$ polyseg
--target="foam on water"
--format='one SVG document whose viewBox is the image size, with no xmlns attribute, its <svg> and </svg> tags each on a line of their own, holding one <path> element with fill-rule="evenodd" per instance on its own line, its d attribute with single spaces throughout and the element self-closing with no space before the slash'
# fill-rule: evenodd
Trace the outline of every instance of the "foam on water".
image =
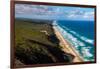
<svg viewBox="0 0 100 69">
<path fill-rule="evenodd" d="M 93 59 L 90 59 L 91 57 L 93 57 L 93 54 L 90 52 L 91 46 L 87 46 L 86 43 L 84 43 L 84 42 L 90 43 L 90 44 L 93 44 L 94 42 L 94 41 L 78 34 L 78 33 L 75 32 L 75 31 L 69 29 L 70 29 L 64 26 L 60 26 L 56 23 L 56 21 L 54 22 L 54 24 L 53 24 L 54 26 L 61 34 L 67 42 L 68 41 L 76 50 L 84 60 L 84 61 L 93 61 Z M 77 39 L 80 38 L 81 40 Z M 76 35 L 74 36 L 74 35 Z M 76 36 L 76 37 L 75 36 Z M 84 42 L 83 42 L 84 41 Z"/>
<path fill-rule="evenodd" d="M 63 26 L 64 30 L 65 29 L 79 38 L 84 41 L 88 43 L 93 44 L 94 42 L 94 40 L 88 38 L 80 35 L 74 31 L 70 29 L 66 28 L 68 27 Z"/>
<path fill-rule="evenodd" d="M 82 50 L 83 56 L 86 57 L 87 56 L 92 57 L 93 56 L 89 51 L 90 48 L 83 47 Z"/>
</svg>

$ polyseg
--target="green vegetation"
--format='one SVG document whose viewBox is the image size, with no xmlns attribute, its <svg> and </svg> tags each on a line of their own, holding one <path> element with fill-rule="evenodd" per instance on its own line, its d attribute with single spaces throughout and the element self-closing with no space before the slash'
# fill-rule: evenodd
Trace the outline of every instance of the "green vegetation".
<svg viewBox="0 0 100 69">
<path fill-rule="evenodd" d="M 62 51 L 60 46 L 59 45 L 59 41 L 54 33 L 53 28 L 52 30 L 52 25 L 53 24 L 49 23 L 53 21 L 39 21 L 35 20 L 37 21 L 27 20 L 15 19 L 15 53 L 16 61 L 18 61 L 20 65 L 21 64 L 37 64 L 50 63 L 65 62 L 71 62 L 70 58 L 71 56 L 74 57 L 71 55 L 67 54 L 66 59 L 65 60 L 65 56 L 62 54 L 66 54 L 67 53 L 65 53 Z M 17 62 L 16 65 L 18 64 Z"/>
</svg>

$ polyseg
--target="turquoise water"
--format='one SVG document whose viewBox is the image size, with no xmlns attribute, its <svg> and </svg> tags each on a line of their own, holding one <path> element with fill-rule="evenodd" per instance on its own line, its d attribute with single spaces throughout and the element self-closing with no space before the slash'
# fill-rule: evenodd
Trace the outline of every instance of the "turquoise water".
<svg viewBox="0 0 100 69">
<path fill-rule="evenodd" d="M 95 36 L 94 27 L 94 22 L 92 21 L 56 21 L 55 23 L 56 25 L 55 26 L 59 31 L 65 39 L 66 40 L 73 46 L 83 59 L 85 61 L 94 61 L 94 51 L 95 53 L 94 48 L 94 34 Z"/>
</svg>

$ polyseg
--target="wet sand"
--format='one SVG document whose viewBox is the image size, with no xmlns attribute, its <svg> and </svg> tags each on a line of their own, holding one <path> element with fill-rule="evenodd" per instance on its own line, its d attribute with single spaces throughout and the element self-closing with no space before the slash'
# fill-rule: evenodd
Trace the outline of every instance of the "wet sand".
<svg viewBox="0 0 100 69">
<path fill-rule="evenodd" d="M 79 54 L 75 49 L 75 48 L 68 43 L 63 37 L 59 31 L 57 30 L 55 26 L 53 26 L 54 31 L 56 35 L 60 41 L 60 46 L 61 46 L 63 51 L 67 53 L 69 53 L 75 56 L 74 60 L 72 61 L 75 62 L 83 62 L 83 60 L 81 56 Z"/>
</svg>

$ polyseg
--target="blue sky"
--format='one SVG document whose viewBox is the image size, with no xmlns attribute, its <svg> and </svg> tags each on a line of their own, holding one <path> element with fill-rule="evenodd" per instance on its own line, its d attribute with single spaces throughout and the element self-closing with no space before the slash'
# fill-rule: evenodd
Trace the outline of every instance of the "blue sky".
<svg viewBox="0 0 100 69">
<path fill-rule="evenodd" d="M 87 20 L 91 21 L 92 20 L 93 22 L 94 18 L 94 8 L 84 8 L 80 7 L 82 8 L 78 7 L 74 7 L 62 6 L 52 6 L 40 5 L 36 5 L 22 4 L 16 4 L 15 7 L 15 17 L 24 18 L 38 19 L 51 20 Z"/>
</svg>

